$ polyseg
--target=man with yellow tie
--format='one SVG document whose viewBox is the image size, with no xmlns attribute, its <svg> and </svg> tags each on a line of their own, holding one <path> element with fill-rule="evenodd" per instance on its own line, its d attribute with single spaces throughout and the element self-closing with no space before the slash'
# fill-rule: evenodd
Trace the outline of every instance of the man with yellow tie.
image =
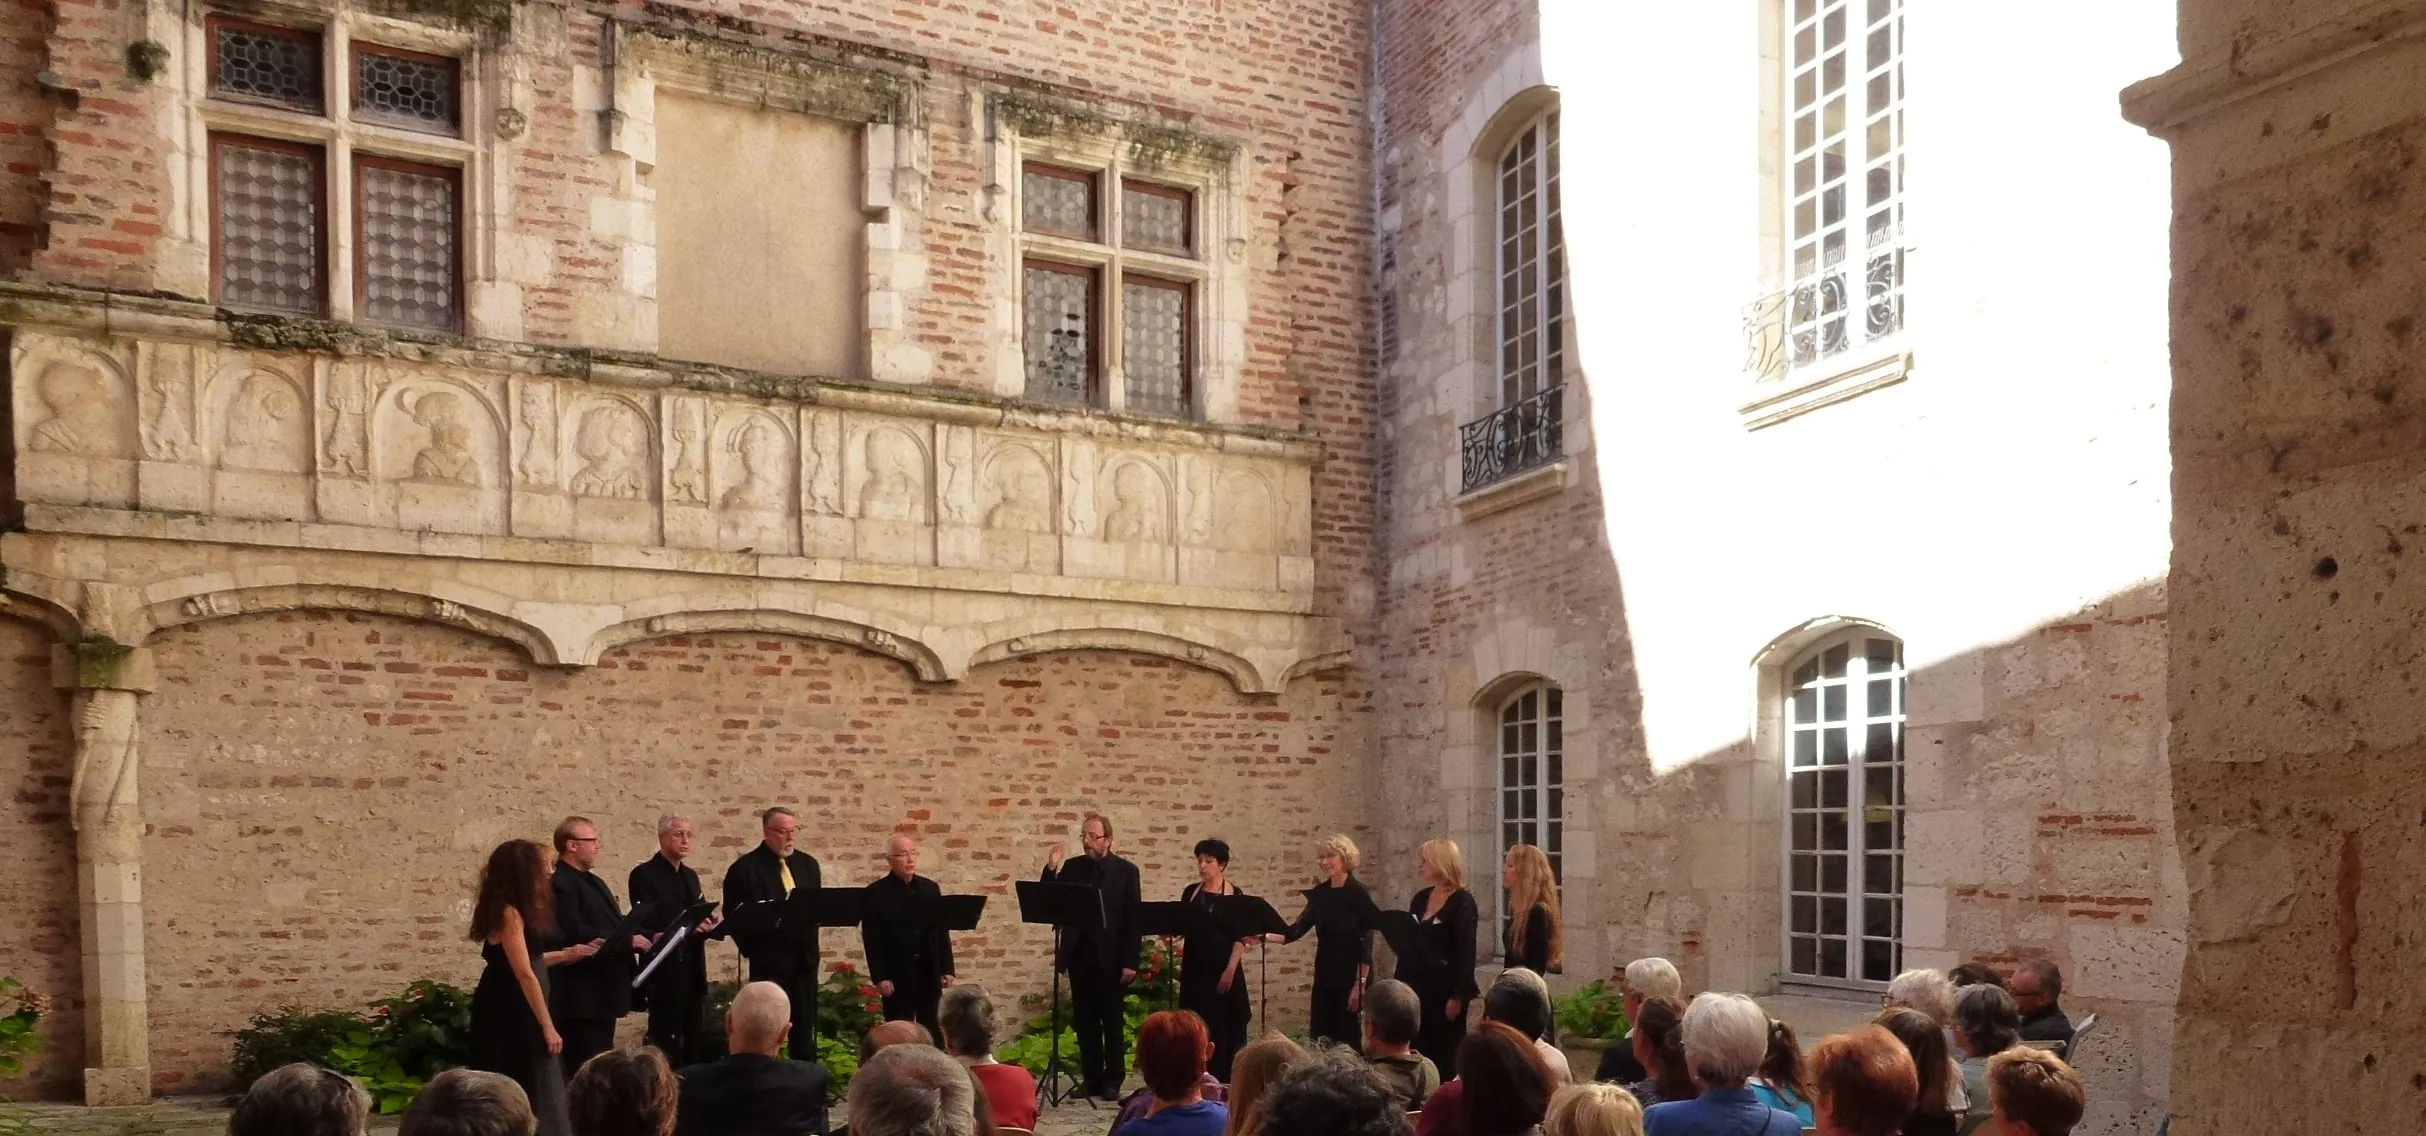
<svg viewBox="0 0 2426 1136">
<path fill-rule="evenodd" d="M 775 982 L 789 996 L 792 1025 L 792 1058 L 814 1061 L 819 949 L 815 926 L 755 931 L 733 931 L 733 937 L 749 965 L 749 980 Z M 817 859 L 796 848 L 800 821 L 789 808 L 771 807 L 762 814 L 762 844 L 738 858 L 722 879 L 722 905 L 728 916 L 745 904 L 780 899 L 803 887 L 813 892 L 822 886 Z"/>
</svg>

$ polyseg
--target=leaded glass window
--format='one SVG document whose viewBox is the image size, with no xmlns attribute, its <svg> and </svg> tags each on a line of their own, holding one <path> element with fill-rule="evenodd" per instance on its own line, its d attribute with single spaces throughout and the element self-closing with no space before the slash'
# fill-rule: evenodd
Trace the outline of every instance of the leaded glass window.
<svg viewBox="0 0 2426 1136">
<path fill-rule="evenodd" d="M 229 306 L 310 315 L 325 311 L 322 153 L 317 147 L 235 136 L 212 136 L 211 145 L 214 214 L 217 232 L 214 267 L 216 301 Z"/>
<path fill-rule="evenodd" d="M 1030 162 L 1023 170 L 1022 191 L 1022 223 L 1029 231 L 1044 232 L 1092 241 L 1097 235 L 1096 204 L 1096 178 L 1093 174 Z"/>
<path fill-rule="evenodd" d="M 385 48 L 357 46 L 354 51 L 354 115 L 364 121 L 452 136 L 458 133 L 459 67 L 455 59 Z"/>
<path fill-rule="evenodd" d="M 1843 983 L 1886 983 L 1902 968 L 1902 881 L 1904 838 L 1904 722 L 1905 674 L 1901 643 L 1876 631 L 1856 630 L 1825 640 L 1789 666 L 1783 718 L 1786 725 L 1786 976 L 1790 979 Z"/>
<path fill-rule="evenodd" d="M 1785 153 L 1789 283 L 1785 316 L 1789 367 L 1809 366 L 1902 330 L 1904 317 L 1902 0 L 1783 0 L 1788 6 L 1788 61 Z"/>
<path fill-rule="evenodd" d="M 1029 397 L 1042 401 L 1087 405 L 1092 399 L 1097 349 L 1096 270 L 1030 259 L 1024 269 L 1025 308 L 1023 333 Z"/>
<path fill-rule="evenodd" d="M 1554 877 L 1563 880 L 1563 691 L 1555 685 L 1537 682 L 1513 694 L 1499 705 L 1497 738 L 1500 851 L 1523 843 L 1540 847 L 1548 857 Z"/>
<path fill-rule="evenodd" d="M 359 311 L 364 319 L 379 323 L 451 331 L 457 324 L 459 276 L 458 178 L 454 170 L 362 157 L 356 161 L 357 289 Z"/>
<path fill-rule="evenodd" d="M 1187 284 L 1129 275 L 1123 282 L 1123 361 L 1127 408 L 1137 413 L 1182 417 L 1189 411 L 1190 315 L 1190 292 Z"/>
<path fill-rule="evenodd" d="M 1023 352 L 1028 397 L 1042 401 L 1109 407 L 1144 415 L 1186 417 L 1195 410 L 1196 298 L 1203 268 L 1194 259 L 1195 198 L 1190 190 L 1120 176 L 1116 162 L 1106 170 L 1029 161 L 1022 165 L 1018 207 L 1025 258 L 1021 275 Z"/>
<path fill-rule="evenodd" d="M 323 107 L 322 38 L 318 33 L 213 17 L 208 24 L 210 39 L 210 93 L 215 97 L 272 104 L 317 114 Z"/>
<path fill-rule="evenodd" d="M 1182 255 L 1192 254 L 1192 198 L 1186 191 L 1130 179 L 1123 184 L 1123 244 L 1128 247 Z"/>
</svg>

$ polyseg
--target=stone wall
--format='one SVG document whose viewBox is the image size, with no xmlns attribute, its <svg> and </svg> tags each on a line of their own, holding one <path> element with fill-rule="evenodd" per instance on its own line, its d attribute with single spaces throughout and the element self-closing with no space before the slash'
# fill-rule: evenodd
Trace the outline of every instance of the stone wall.
<svg viewBox="0 0 2426 1136">
<path fill-rule="evenodd" d="M 1238 695 L 1221 676 L 1162 659 L 1105 652 L 1060 654 L 985 667 L 953 687 L 922 686 L 897 662 L 839 645 L 760 635 L 681 636 L 625 645 L 582 673 L 534 668 L 512 648 L 440 627 L 381 616 L 302 613 L 237 617 L 169 631 L 155 639 L 160 684 L 145 710 L 146 855 L 155 1085 L 164 1091 L 209 1087 L 227 1063 L 226 1033 L 261 1008 L 357 1004 L 425 976 L 467 984 L 479 973 L 478 950 L 463 937 L 480 858 L 505 837 L 540 839 L 569 812 L 593 817 L 604 836 L 603 874 L 621 895 L 627 870 L 654 851 L 653 821 L 664 811 L 691 814 L 700 832 L 695 860 L 711 893 L 730 860 L 756 843 L 756 812 L 774 802 L 796 807 L 830 885 L 876 878 L 888 833 L 911 832 L 923 842 L 922 873 L 991 899 L 979 932 L 957 937 L 960 978 L 983 982 L 1007 1007 L 1044 989 L 1048 933 L 1017 923 L 1011 882 L 1032 877 L 1052 840 L 1073 842 L 1080 813 L 1100 809 L 1116 820 L 1119 849 L 1140 864 L 1148 897 L 1174 896 L 1194 875 L 1191 844 L 1208 835 L 1232 841 L 1234 879 L 1294 916 L 1297 890 L 1313 881 L 1312 841 L 1335 830 L 1370 839 L 1366 706 L 1344 673 L 1300 680 L 1275 698 Z M 1310 949 L 1272 950 L 1271 1016 L 1302 1025 Z M 856 936 L 827 933 L 828 956 L 857 958 Z M 711 970 L 728 977 L 736 956 L 719 944 Z"/>
</svg>

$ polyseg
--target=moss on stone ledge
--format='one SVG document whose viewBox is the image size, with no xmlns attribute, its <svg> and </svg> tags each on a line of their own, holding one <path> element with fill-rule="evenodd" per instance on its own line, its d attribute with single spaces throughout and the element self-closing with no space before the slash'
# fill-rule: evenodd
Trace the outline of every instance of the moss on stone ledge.
<svg viewBox="0 0 2426 1136">
<path fill-rule="evenodd" d="M 516 0 L 372 0 L 370 7 L 393 15 L 441 21 L 468 31 L 500 32 L 510 26 Z"/>
<path fill-rule="evenodd" d="M 1125 142 L 1131 162 L 1146 167 L 1223 165 L 1229 162 L 1238 150 L 1234 142 L 1178 128 L 1120 120 L 1101 113 L 1023 92 L 996 95 L 992 101 L 999 121 L 1021 135 L 1043 137 L 1076 135 L 1117 138 Z"/>
<path fill-rule="evenodd" d="M 306 351 L 338 355 L 379 353 L 389 343 L 386 336 L 345 323 L 296 317 L 239 313 L 222 309 L 215 314 L 235 345 L 254 349 Z"/>
</svg>

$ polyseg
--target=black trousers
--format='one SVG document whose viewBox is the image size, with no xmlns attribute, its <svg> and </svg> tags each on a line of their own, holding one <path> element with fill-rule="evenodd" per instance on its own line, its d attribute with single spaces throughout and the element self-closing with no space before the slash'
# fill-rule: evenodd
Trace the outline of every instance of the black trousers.
<svg viewBox="0 0 2426 1136">
<path fill-rule="evenodd" d="M 920 975 L 906 980 L 895 979 L 895 993 L 881 999 L 886 1020 L 913 1020 L 926 1027 L 939 1047 L 943 1043 L 938 1022 L 938 1014 L 941 989 L 939 979 L 932 975 Z"/>
<path fill-rule="evenodd" d="M 1454 1070 L 1458 1048 L 1466 1035 L 1468 1017 L 1472 1009 L 1470 998 L 1455 1017 L 1450 1017 L 1446 1011 L 1449 996 L 1445 990 L 1418 988 L 1421 1015 L 1415 1049 L 1442 1070 Z"/>
<path fill-rule="evenodd" d="M 1086 1090 L 1097 1095 L 1117 1094 L 1126 1074 L 1124 989 L 1118 970 L 1108 969 L 1090 952 L 1083 952 L 1070 966 L 1071 1001 L 1080 1062 Z"/>
<path fill-rule="evenodd" d="M 1312 988 L 1308 1037 L 1316 1041 L 1329 1040 L 1361 1052 L 1361 1029 L 1360 1014 L 1348 1008 L 1348 998 L 1355 985 L 1352 976 L 1346 983 L 1317 979 Z"/>
<path fill-rule="evenodd" d="M 565 1080 L 569 1083 L 582 1064 L 590 1058 L 613 1048 L 616 1020 L 609 1018 L 568 1018 L 558 1020 L 554 1023 L 564 1042 L 560 1057 Z"/>
<path fill-rule="evenodd" d="M 783 989 L 790 1001 L 792 1030 L 789 1041 L 789 1055 L 792 1059 L 812 1061 L 816 1059 L 814 1036 L 817 1028 L 817 974 L 814 966 L 801 968 L 786 964 L 763 966 L 753 959 L 748 967 L 750 981 L 772 981 Z M 849 1045 L 855 1045 L 858 1039 L 838 1039 Z"/>
<path fill-rule="evenodd" d="M 671 983 L 662 983 L 651 993 L 647 1020 L 646 1041 L 664 1054 L 673 1068 L 679 1069 L 698 1062 L 706 1027 L 704 1020 L 704 993 L 695 991 L 674 991 Z"/>
</svg>

